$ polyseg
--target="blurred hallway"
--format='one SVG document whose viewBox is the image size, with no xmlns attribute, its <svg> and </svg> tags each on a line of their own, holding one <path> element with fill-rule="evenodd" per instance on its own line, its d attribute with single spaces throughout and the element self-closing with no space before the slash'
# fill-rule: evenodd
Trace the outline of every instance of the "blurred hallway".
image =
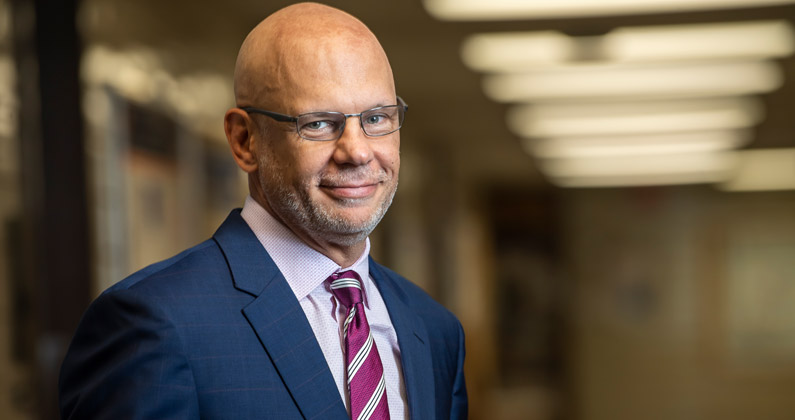
<svg viewBox="0 0 795 420">
<path fill-rule="evenodd" d="M 375 32 L 390 58 L 399 93 L 410 106 L 401 136 L 403 174 L 394 205 L 372 237 L 374 257 L 421 286 L 460 317 L 467 334 L 467 375 L 472 419 L 795 419 L 795 241 L 795 130 L 790 113 L 795 106 L 795 1 L 750 1 L 723 8 L 698 7 L 699 2 L 667 2 L 683 8 L 600 10 L 589 0 L 558 2 L 577 6 L 567 10 L 537 9 L 500 17 L 498 0 L 485 12 L 469 0 L 445 13 L 446 0 L 373 3 L 351 0 L 325 2 L 356 15 Z M 241 207 L 248 189 L 228 150 L 222 127 L 223 112 L 233 105 L 231 77 L 237 49 L 250 27 L 288 1 L 25 0 L 0 0 L 0 419 L 54 419 L 56 372 L 72 330 L 89 300 L 128 274 L 207 238 L 233 207 Z"/>
</svg>

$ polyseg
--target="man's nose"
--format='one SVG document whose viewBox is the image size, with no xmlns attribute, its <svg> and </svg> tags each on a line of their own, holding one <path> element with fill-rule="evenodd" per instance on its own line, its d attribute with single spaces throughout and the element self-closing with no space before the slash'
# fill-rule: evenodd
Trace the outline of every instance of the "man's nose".
<svg viewBox="0 0 795 420">
<path fill-rule="evenodd" d="M 342 135 L 336 142 L 336 146 L 333 158 L 339 164 L 365 165 L 373 159 L 372 141 L 364 132 L 360 123 L 360 116 L 352 116 L 347 119 Z"/>
</svg>

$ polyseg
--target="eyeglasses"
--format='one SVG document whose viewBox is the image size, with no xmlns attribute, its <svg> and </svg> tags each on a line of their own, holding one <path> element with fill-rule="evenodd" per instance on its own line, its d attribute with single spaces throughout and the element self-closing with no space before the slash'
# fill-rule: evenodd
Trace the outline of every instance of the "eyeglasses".
<svg viewBox="0 0 795 420">
<path fill-rule="evenodd" d="M 378 137 L 387 135 L 399 130 L 402 126 L 408 107 L 401 97 L 397 97 L 398 105 L 390 105 L 373 108 L 357 114 L 347 114 L 332 111 L 307 113 L 296 116 L 291 116 L 253 107 L 243 107 L 239 108 L 249 113 L 255 113 L 265 115 L 279 122 L 295 122 L 298 135 L 302 138 L 312 141 L 331 141 L 339 139 L 344 131 L 348 117 L 359 117 L 360 124 L 363 131 L 368 137 Z"/>
</svg>

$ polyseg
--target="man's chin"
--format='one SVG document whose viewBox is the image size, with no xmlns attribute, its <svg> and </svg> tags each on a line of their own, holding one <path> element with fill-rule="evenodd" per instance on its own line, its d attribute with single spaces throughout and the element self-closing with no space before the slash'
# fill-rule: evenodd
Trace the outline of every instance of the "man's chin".
<svg viewBox="0 0 795 420">
<path fill-rule="evenodd" d="M 356 219 L 355 220 L 338 218 L 331 224 L 331 231 L 343 235 L 351 235 L 355 236 L 363 234 L 366 236 L 368 234 L 374 229 L 374 225 L 370 219 L 364 221 Z"/>
<path fill-rule="evenodd" d="M 351 212 L 355 213 L 360 212 L 365 213 L 374 211 L 383 198 L 379 196 L 366 196 L 368 197 L 354 198 L 329 197 L 329 199 L 325 204 L 326 208 L 333 212 Z M 356 217 L 354 214 L 352 217 Z"/>
<path fill-rule="evenodd" d="M 361 241 L 373 230 L 375 226 L 380 220 L 378 213 L 378 209 L 367 208 L 363 209 L 354 209 L 348 208 L 343 210 L 337 209 L 325 212 L 320 223 L 326 226 L 328 232 L 334 235 L 352 237 L 359 237 Z"/>
<path fill-rule="evenodd" d="M 384 202 L 384 197 L 378 196 L 361 199 L 339 200 L 316 200 L 313 205 L 308 206 L 310 219 L 318 232 L 325 236 L 327 240 L 341 244 L 352 245 L 364 240 L 373 230 L 380 221 L 391 203 L 391 200 Z"/>
<path fill-rule="evenodd" d="M 346 199 L 315 201 L 316 208 L 328 218 L 338 221 L 347 225 L 354 226 L 366 225 L 381 209 L 382 200 L 381 197 L 369 197 L 357 199 Z"/>
</svg>

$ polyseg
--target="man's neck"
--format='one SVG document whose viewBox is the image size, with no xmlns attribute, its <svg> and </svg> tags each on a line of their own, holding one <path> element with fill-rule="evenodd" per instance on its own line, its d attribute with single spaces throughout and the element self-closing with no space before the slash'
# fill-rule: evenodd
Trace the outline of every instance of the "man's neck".
<svg viewBox="0 0 795 420">
<path fill-rule="evenodd" d="M 343 247 L 327 244 L 324 246 L 314 244 L 302 238 L 309 246 L 326 256 L 343 268 L 351 267 L 361 256 L 365 249 L 365 242 L 363 241 L 352 246 Z"/>
</svg>

